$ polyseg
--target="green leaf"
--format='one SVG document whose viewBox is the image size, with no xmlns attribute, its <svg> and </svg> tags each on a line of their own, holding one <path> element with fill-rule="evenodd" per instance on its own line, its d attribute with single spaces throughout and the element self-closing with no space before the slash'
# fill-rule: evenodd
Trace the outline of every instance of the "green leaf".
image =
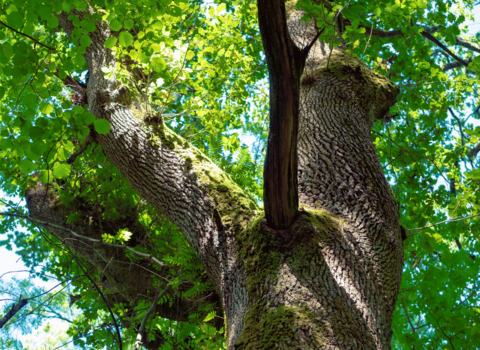
<svg viewBox="0 0 480 350">
<path fill-rule="evenodd" d="M 172 5 L 173 6 L 169 6 L 168 11 L 167 9 L 168 14 L 174 17 L 179 17 L 181 16 L 183 12 L 179 7 Z"/>
<path fill-rule="evenodd" d="M 59 21 L 57 17 L 58 16 L 51 16 L 47 21 L 47 25 L 48 27 L 54 29 L 52 28 L 57 28 L 59 25 Z"/>
<path fill-rule="evenodd" d="M 203 322 L 207 322 L 211 320 L 215 317 L 216 313 L 215 311 L 211 311 L 211 313 L 210 311 L 204 319 Z"/>
<path fill-rule="evenodd" d="M 51 7 L 47 5 L 40 5 L 37 10 L 37 12 L 42 19 L 45 20 L 49 19 L 52 15 L 52 7 Z"/>
<path fill-rule="evenodd" d="M 112 37 L 108 38 L 105 42 L 105 48 L 109 49 L 115 46 L 115 45 L 117 41 L 118 40 L 114 37 Z"/>
<path fill-rule="evenodd" d="M 92 42 L 91 38 L 87 35 L 82 35 L 80 39 L 80 41 L 81 45 L 85 47 L 89 47 L 90 46 Z"/>
<path fill-rule="evenodd" d="M 8 15 L 7 16 L 7 21 L 9 25 L 15 29 L 19 30 L 23 26 L 24 22 L 24 19 L 21 13 L 19 12 L 14 12 Z"/>
<path fill-rule="evenodd" d="M 52 182 L 54 178 L 53 173 L 51 170 L 42 170 L 40 174 L 39 178 L 43 183 L 47 184 Z"/>
<path fill-rule="evenodd" d="M 189 60 L 191 60 L 194 56 L 194 52 L 190 51 L 188 51 L 186 55 L 186 59 Z M 225 51 L 224 49 L 221 50 Z"/>
<path fill-rule="evenodd" d="M 73 61 L 71 60 L 65 60 L 64 62 L 63 69 L 67 71 L 71 71 L 75 69 L 75 65 Z"/>
<path fill-rule="evenodd" d="M 86 111 L 82 106 L 76 106 L 74 107 L 73 107 L 72 111 L 76 114 L 81 114 Z"/>
<path fill-rule="evenodd" d="M 161 72 L 166 68 L 166 64 L 163 58 L 158 56 L 153 58 L 152 57 L 151 64 L 152 68 L 157 72 Z"/>
<path fill-rule="evenodd" d="M 124 21 L 124 26 L 125 26 L 127 30 L 129 30 L 133 27 L 134 23 L 135 22 L 131 19 L 128 19 Z"/>
<path fill-rule="evenodd" d="M 152 28 L 157 30 L 161 30 L 164 26 L 162 22 L 158 21 L 156 21 L 152 24 Z"/>
<path fill-rule="evenodd" d="M 142 63 L 148 63 L 150 59 L 150 57 L 146 51 L 145 50 L 141 50 L 143 51 L 140 51 L 139 58 Z"/>
<path fill-rule="evenodd" d="M 94 128 L 97 133 L 102 134 L 108 134 L 110 131 L 110 124 L 107 120 L 103 119 L 98 119 L 94 121 Z"/>
<path fill-rule="evenodd" d="M 79 68 L 79 69 L 84 67 L 86 63 L 85 58 L 81 55 L 76 55 L 74 60 L 75 62 L 76 67 Z"/>
<path fill-rule="evenodd" d="M 2 46 L 2 48 L 4 55 L 8 58 L 12 57 L 13 55 L 13 49 L 11 45 L 7 43 L 4 43 Z"/>
<path fill-rule="evenodd" d="M 62 4 L 62 8 L 64 12 L 69 13 L 71 8 L 69 3 L 65 1 L 63 1 Z"/>
<path fill-rule="evenodd" d="M 86 112 L 81 115 L 83 123 L 87 124 L 92 124 L 96 119 L 96 117 L 92 114 L 88 112 Z"/>
<path fill-rule="evenodd" d="M 46 115 L 50 114 L 53 110 L 53 106 L 51 104 L 44 102 L 42 102 L 40 106 L 40 112 Z"/>
<path fill-rule="evenodd" d="M 120 15 L 125 15 L 127 11 L 126 7 L 124 5 L 118 4 L 115 7 L 115 13 L 116 13 Z"/>
<path fill-rule="evenodd" d="M 62 179 L 67 178 L 70 174 L 71 172 L 70 165 L 63 163 L 56 162 L 54 165 L 53 169 L 53 173 L 55 177 L 55 178 Z"/>
<path fill-rule="evenodd" d="M 133 37 L 130 33 L 122 31 L 119 35 L 119 44 L 124 47 L 126 47 L 132 45 L 134 40 L 133 41 Z"/>
<path fill-rule="evenodd" d="M 29 159 L 24 159 L 19 163 L 20 171 L 25 175 L 30 173 L 35 167 L 34 163 Z"/>
<path fill-rule="evenodd" d="M 132 233 L 127 229 L 122 229 L 121 231 L 120 229 L 116 236 L 117 239 L 123 242 L 129 241 L 132 235 Z"/>
<path fill-rule="evenodd" d="M 64 148 L 59 148 L 57 152 L 57 156 L 58 160 L 62 161 L 66 161 L 66 160 L 68 156 L 68 155 Z"/>
<path fill-rule="evenodd" d="M 122 27 L 123 26 L 121 22 L 116 19 L 114 19 L 114 20 L 110 22 L 110 29 L 113 31 L 119 31 Z"/>
<path fill-rule="evenodd" d="M 469 63 L 468 68 L 475 71 L 480 73 L 480 56 L 477 56 Z"/>
<path fill-rule="evenodd" d="M 43 134 L 43 129 L 39 127 L 34 126 L 29 129 L 29 135 L 31 139 L 36 139 Z"/>
</svg>

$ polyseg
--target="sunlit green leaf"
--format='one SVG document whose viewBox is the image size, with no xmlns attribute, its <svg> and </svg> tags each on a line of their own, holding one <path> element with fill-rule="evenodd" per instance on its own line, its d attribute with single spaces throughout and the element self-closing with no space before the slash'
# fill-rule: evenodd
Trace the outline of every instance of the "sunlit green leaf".
<svg viewBox="0 0 480 350">
<path fill-rule="evenodd" d="M 126 32 L 121 32 L 119 35 L 119 42 L 121 46 L 125 47 L 129 46 L 133 44 L 133 37 L 130 33 Z"/>
</svg>

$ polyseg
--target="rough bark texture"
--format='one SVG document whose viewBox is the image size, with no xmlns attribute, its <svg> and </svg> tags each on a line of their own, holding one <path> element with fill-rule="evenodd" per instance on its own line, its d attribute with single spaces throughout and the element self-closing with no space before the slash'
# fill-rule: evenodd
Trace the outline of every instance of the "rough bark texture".
<svg viewBox="0 0 480 350">
<path fill-rule="evenodd" d="M 247 309 L 248 299 L 245 283 L 245 271 L 237 263 L 233 233 L 243 228 L 252 218 L 257 206 L 230 178 L 202 153 L 186 141 L 176 135 L 163 125 L 148 125 L 144 119 L 149 116 L 139 116 L 134 113 L 132 97 L 127 87 L 119 85 L 117 81 L 105 79 L 101 70 L 102 66 L 114 64 L 114 59 L 109 51 L 104 48 L 104 43 L 110 34 L 108 27 L 103 23 L 97 23 L 97 30 L 90 34 L 93 43 L 87 50 L 85 56 L 90 72 L 88 91 L 89 111 L 98 118 L 102 118 L 110 121 L 111 131 L 106 135 L 96 135 L 96 139 L 112 162 L 139 193 L 178 227 L 198 254 L 210 278 L 222 297 L 222 304 L 227 320 L 229 342 L 234 344 L 244 326 L 243 319 Z M 73 27 L 66 15 L 59 15 L 60 23 L 67 34 L 71 35 Z"/>
<path fill-rule="evenodd" d="M 154 267 L 152 263 L 146 259 L 133 262 L 126 256 L 124 250 L 83 239 L 73 235 L 68 229 L 84 237 L 101 240 L 104 233 L 116 235 L 115 228 L 128 228 L 132 235 L 132 239 L 127 243 L 133 247 L 141 241 L 147 241 L 148 229 L 139 223 L 135 210 L 128 212 L 116 221 L 104 221 L 101 226 L 97 220 L 92 220 L 89 213 L 95 206 L 91 203 L 86 202 L 81 198 L 77 198 L 75 202 L 68 205 L 61 203 L 54 185 L 47 186 L 38 180 L 25 194 L 28 209 L 32 218 L 51 224 L 44 226 L 48 231 L 87 262 L 87 267 L 91 274 L 92 268 L 101 273 L 97 282 L 110 304 L 123 302 L 130 310 L 143 299 L 154 300 L 154 290 L 153 279 L 161 281 L 161 286 L 166 287 L 167 281 L 177 273 L 167 266 L 162 268 Z M 156 315 L 162 317 L 185 322 L 189 321 L 188 316 L 197 311 L 198 306 L 205 300 L 215 301 L 218 297 L 210 293 L 201 295 L 194 299 L 178 298 L 171 289 L 167 295 L 174 301 L 172 304 L 166 303 L 158 305 L 156 309 Z M 77 213 L 77 218 L 74 223 L 68 223 L 68 216 L 73 213 Z M 158 260 L 162 260 L 162 252 L 156 252 L 155 256 Z M 186 290 L 193 285 L 186 283 L 181 287 Z M 127 318 L 123 324 L 128 325 Z"/>
<path fill-rule="evenodd" d="M 397 90 L 386 78 L 375 74 L 364 64 L 340 51 L 329 54 L 328 48 L 320 43 L 315 44 L 307 59 L 299 93 L 298 175 L 300 210 L 291 226 L 282 230 L 269 229 L 266 221 L 257 212 L 257 206 L 217 167 L 198 150 L 161 125 L 150 125 L 133 113 L 129 91 L 116 82 L 105 80 L 100 68 L 115 61 L 103 44 L 110 33 L 107 26 L 97 23 L 97 31 L 91 34 L 93 43 L 85 55 L 90 71 L 88 92 L 89 110 L 98 118 L 107 119 L 111 125 L 111 133 L 95 136 L 110 160 L 141 195 L 179 227 L 198 254 L 210 278 L 221 296 L 226 319 L 229 349 L 390 349 L 391 321 L 400 283 L 403 252 L 397 208 L 392 193 L 384 176 L 370 136 L 370 128 L 374 120 L 382 117 L 395 101 Z M 302 13 L 289 9 L 289 33 L 298 47 L 306 47 L 319 31 L 316 27 L 299 22 Z M 72 26 L 65 16 L 59 16 L 61 25 L 71 35 Z"/>
</svg>

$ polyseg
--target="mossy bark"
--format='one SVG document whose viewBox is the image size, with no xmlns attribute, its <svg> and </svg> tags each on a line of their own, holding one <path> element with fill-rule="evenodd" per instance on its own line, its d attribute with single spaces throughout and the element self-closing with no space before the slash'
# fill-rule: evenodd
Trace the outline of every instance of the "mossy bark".
<svg viewBox="0 0 480 350">
<path fill-rule="evenodd" d="M 301 80 L 299 103 L 300 114 L 298 140 L 298 176 L 300 205 L 306 212 L 299 215 L 289 232 L 269 229 L 259 224 L 249 236 L 257 238 L 257 243 L 245 250 L 240 249 L 245 264 L 250 304 L 246 317 L 246 327 L 234 349 L 390 349 L 392 317 L 401 280 L 403 250 L 397 206 L 390 188 L 384 176 L 370 136 L 370 129 L 375 119 L 381 119 L 395 102 L 398 89 L 388 79 L 375 73 L 362 62 L 339 49 L 330 52 L 328 46 L 317 41 L 310 51 Z M 311 43 L 318 30 L 314 25 L 301 22 L 302 12 L 291 10 L 289 21 L 290 33 L 297 46 L 303 47 Z M 269 231 L 272 243 L 266 245 L 260 237 L 268 237 Z"/>
<path fill-rule="evenodd" d="M 381 118 L 395 101 L 397 88 L 385 78 L 375 74 L 361 62 L 340 51 L 329 52 L 325 44 L 315 42 L 305 62 L 305 70 L 300 80 L 298 95 L 291 100 L 298 101 L 298 195 L 300 208 L 291 226 L 281 230 L 269 228 L 252 200 L 223 172 L 197 149 L 162 125 L 161 135 L 135 116 L 125 89 L 118 88 L 118 82 L 105 79 L 101 71 L 102 66 L 114 64 L 114 58 L 103 44 L 110 34 L 108 26 L 97 22 L 97 30 L 91 34 L 93 43 L 84 54 L 91 73 L 88 91 L 89 110 L 97 117 L 109 120 L 112 131 L 106 135 L 97 135 L 96 139 L 112 162 L 139 193 L 178 227 L 198 254 L 207 273 L 220 295 L 226 320 L 228 349 L 390 349 L 391 321 L 400 283 L 403 256 L 398 213 L 392 193 L 384 176 L 370 136 L 370 128 L 375 119 Z M 288 31 L 295 45 L 301 49 L 311 43 L 318 30 L 312 22 L 308 25 L 300 21 L 301 12 L 289 8 Z M 69 35 L 74 27 L 66 15 L 59 15 L 60 24 Z M 128 286 L 132 281 L 122 280 Z"/>
</svg>

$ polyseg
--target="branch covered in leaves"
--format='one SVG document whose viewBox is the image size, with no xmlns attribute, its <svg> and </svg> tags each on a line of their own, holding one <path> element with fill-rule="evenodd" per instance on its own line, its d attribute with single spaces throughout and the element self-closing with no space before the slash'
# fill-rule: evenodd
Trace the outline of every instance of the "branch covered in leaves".
<svg viewBox="0 0 480 350">
<path fill-rule="evenodd" d="M 461 66 L 467 67 L 469 62 L 466 61 L 456 55 L 446 46 L 437 39 L 432 34 L 438 31 L 441 26 L 434 27 L 430 27 L 417 25 L 417 27 L 423 28 L 423 30 L 420 34 L 427 39 L 431 41 L 440 48 L 451 57 L 457 61 L 457 65 L 454 68 Z M 404 33 L 400 30 L 384 31 L 386 30 L 375 29 L 362 25 L 358 26 L 366 29 L 365 36 L 372 36 L 384 38 L 388 38 L 398 36 L 404 36 Z M 455 45 L 461 46 L 473 51 L 480 53 L 480 48 L 477 47 L 472 43 L 456 36 L 455 37 L 456 42 Z M 344 24 L 347 25 L 351 25 L 351 21 L 345 19 Z"/>
</svg>

